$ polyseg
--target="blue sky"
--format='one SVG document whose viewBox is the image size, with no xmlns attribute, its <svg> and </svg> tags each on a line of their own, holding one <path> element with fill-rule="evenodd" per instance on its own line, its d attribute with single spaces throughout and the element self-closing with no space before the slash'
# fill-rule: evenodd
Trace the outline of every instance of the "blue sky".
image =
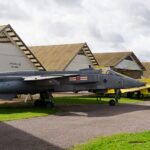
<svg viewBox="0 0 150 150">
<path fill-rule="evenodd" d="M 94 52 L 100 52 L 123 51 L 134 51 L 140 60 L 145 61 L 150 61 L 150 0 L 133 0 L 129 1 L 125 0 L 114 0 L 116 1 L 108 0 L 103 1 L 97 0 L 31 0 L 6 0 L 4 1 L 0 1 L 0 24 L 11 24 L 12 26 L 17 32 L 27 45 L 48 45 L 68 43 L 78 43 L 87 42 L 93 53 Z"/>
</svg>

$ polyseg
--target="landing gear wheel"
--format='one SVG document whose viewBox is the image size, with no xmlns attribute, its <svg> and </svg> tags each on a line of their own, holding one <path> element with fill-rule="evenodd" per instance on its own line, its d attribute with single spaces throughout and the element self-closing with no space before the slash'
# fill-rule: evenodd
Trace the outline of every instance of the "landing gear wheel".
<svg viewBox="0 0 150 150">
<path fill-rule="evenodd" d="M 35 108 L 36 107 L 40 107 L 41 105 L 41 101 L 40 100 L 36 100 L 34 103 Z"/>
<path fill-rule="evenodd" d="M 138 97 L 139 99 L 143 99 L 144 98 L 144 94 L 139 94 Z"/>
<path fill-rule="evenodd" d="M 40 107 L 53 108 L 54 107 L 54 103 L 49 101 L 45 101 L 37 100 L 34 102 L 34 106 L 36 107 Z"/>
<path fill-rule="evenodd" d="M 45 101 L 45 106 L 48 108 L 53 108 L 54 107 L 54 103 L 52 102 L 48 102 L 50 101 L 46 102 Z"/>
<path fill-rule="evenodd" d="M 109 105 L 111 106 L 115 106 L 116 105 L 116 101 L 112 99 L 112 100 L 109 101 Z"/>
<path fill-rule="evenodd" d="M 48 92 L 41 92 L 40 95 L 40 99 L 35 101 L 34 104 L 35 107 L 51 108 L 55 107 L 54 106 L 53 100 L 53 96 Z"/>
</svg>

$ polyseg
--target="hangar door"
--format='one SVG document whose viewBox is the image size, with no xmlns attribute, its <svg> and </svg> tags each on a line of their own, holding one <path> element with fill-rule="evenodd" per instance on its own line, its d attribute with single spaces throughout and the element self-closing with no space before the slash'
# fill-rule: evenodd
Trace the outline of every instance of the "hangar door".
<svg viewBox="0 0 150 150">
<path fill-rule="evenodd" d="M 35 66 L 33 64 L 19 48 L 15 45 L 11 43 L 0 43 L 0 72 L 15 71 L 26 71 L 37 70 Z"/>
</svg>

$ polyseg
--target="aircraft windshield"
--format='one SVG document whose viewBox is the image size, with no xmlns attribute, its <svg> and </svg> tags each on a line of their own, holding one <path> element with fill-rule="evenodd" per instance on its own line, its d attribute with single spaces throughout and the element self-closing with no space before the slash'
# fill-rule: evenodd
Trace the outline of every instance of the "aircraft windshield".
<svg viewBox="0 0 150 150">
<path fill-rule="evenodd" d="M 102 68 L 101 72 L 103 73 L 101 74 L 111 74 L 111 69 L 107 67 L 108 68 Z"/>
<path fill-rule="evenodd" d="M 107 67 L 108 68 L 104 68 L 101 70 L 102 74 L 115 75 L 120 76 L 124 76 L 122 74 L 118 73 Z"/>
</svg>

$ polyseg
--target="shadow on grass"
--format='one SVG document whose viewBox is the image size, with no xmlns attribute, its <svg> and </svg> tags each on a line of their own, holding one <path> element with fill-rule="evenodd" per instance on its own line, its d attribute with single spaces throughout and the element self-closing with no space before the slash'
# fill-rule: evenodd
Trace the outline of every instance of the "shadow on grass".
<svg viewBox="0 0 150 150">
<path fill-rule="evenodd" d="M 35 150 L 64 150 L 64 149 L 57 146 L 48 142 L 44 141 L 44 140 L 34 136 L 26 132 L 16 128 L 8 124 L 4 123 L 0 123 L 0 134 L 1 132 L 0 149 L 3 150 Z"/>
<path fill-rule="evenodd" d="M 108 101 L 115 98 L 113 97 L 104 97 L 96 99 L 98 98 L 94 96 L 89 95 L 91 96 L 77 96 L 61 97 L 56 97 L 54 98 L 54 102 L 57 104 L 107 104 L 110 102 Z M 123 97 L 119 100 L 119 103 L 133 103 L 146 101 L 150 100 L 150 98 L 148 99 L 149 98 L 139 99 L 131 99 Z"/>
<path fill-rule="evenodd" d="M 36 117 L 46 116 L 50 114 L 53 114 L 59 111 L 58 110 L 57 108 L 48 109 L 50 108 L 40 108 L 34 107 L 32 103 L 26 103 L 28 104 L 21 102 L 16 102 L 18 103 L 4 104 L 0 104 L 0 121 L 6 121 L 13 120 L 24 119 Z"/>
<path fill-rule="evenodd" d="M 94 97 L 84 96 L 85 97 L 79 96 L 81 97 L 58 97 L 54 98 L 54 100 L 56 107 L 52 109 L 48 108 L 35 108 L 32 103 L 28 103 L 26 104 L 22 102 L 18 103 L 8 104 L 1 104 L 0 107 L 0 121 L 12 120 L 19 119 L 24 119 L 29 118 L 42 116 L 46 116 L 50 114 L 60 115 L 77 116 L 82 116 L 83 114 L 89 117 L 97 117 L 110 116 L 117 115 L 125 113 L 143 110 L 150 110 L 150 106 L 148 105 L 146 106 L 145 104 L 141 105 L 135 103 L 129 104 L 118 104 L 115 106 L 109 106 L 108 104 L 108 100 L 109 102 L 110 98 L 102 98 L 102 100 L 96 101 L 98 100 Z M 136 100 L 130 99 L 132 100 L 126 99 L 122 99 L 123 103 L 125 102 L 134 101 L 138 102 L 140 100 Z"/>
<path fill-rule="evenodd" d="M 87 104 L 89 105 L 67 105 L 69 106 L 64 105 L 60 105 L 60 109 L 64 110 L 62 111 L 64 112 L 59 114 L 59 115 L 64 116 L 79 116 L 96 117 L 108 117 L 118 115 L 124 114 L 132 112 L 139 111 L 150 110 L 150 106 L 139 105 L 133 104 L 120 104 L 116 106 L 112 107 L 107 105 L 91 105 Z"/>
<path fill-rule="evenodd" d="M 133 102 L 135 101 L 137 102 L 141 102 L 144 100 L 136 100 L 130 99 L 132 100 L 125 99 L 121 101 L 124 101 L 121 105 L 120 103 L 115 106 L 109 106 L 108 103 L 109 98 L 106 99 L 101 101 L 96 101 L 96 98 L 86 97 L 59 97 L 55 99 L 55 101 L 57 105 L 64 113 L 60 113 L 60 115 L 73 116 L 79 116 L 98 117 L 102 117 L 118 115 L 126 113 L 138 111 L 145 110 L 150 110 L 150 104 L 146 105 L 145 103 L 143 104 Z M 131 104 L 129 103 L 124 103 L 124 102 L 132 101 L 134 101 L 132 102 Z M 150 101 L 150 100 L 146 99 L 148 101 Z M 100 105 L 103 104 L 105 105 Z"/>
<path fill-rule="evenodd" d="M 57 104 L 108 104 L 108 100 L 98 99 L 98 101 L 96 97 L 93 97 L 89 96 L 91 97 L 87 96 L 86 97 L 84 96 L 78 96 L 80 97 L 76 96 L 70 97 L 71 96 L 67 97 L 56 97 L 54 98 L 54 102 Z"/>
<path fill-rule="evenodd" d="M 56 111 L 56 108 L 49 109 L 43 108 L 33 107 L 35 106 L 31 103 L 17 102 L 18 103 L 10 104 L 0 104 L 0 113 L 6 114 L 10 113 L 14 113 L 29 112 L 37 112 L 51 114 L 51 113 Z"/>
</svg>

